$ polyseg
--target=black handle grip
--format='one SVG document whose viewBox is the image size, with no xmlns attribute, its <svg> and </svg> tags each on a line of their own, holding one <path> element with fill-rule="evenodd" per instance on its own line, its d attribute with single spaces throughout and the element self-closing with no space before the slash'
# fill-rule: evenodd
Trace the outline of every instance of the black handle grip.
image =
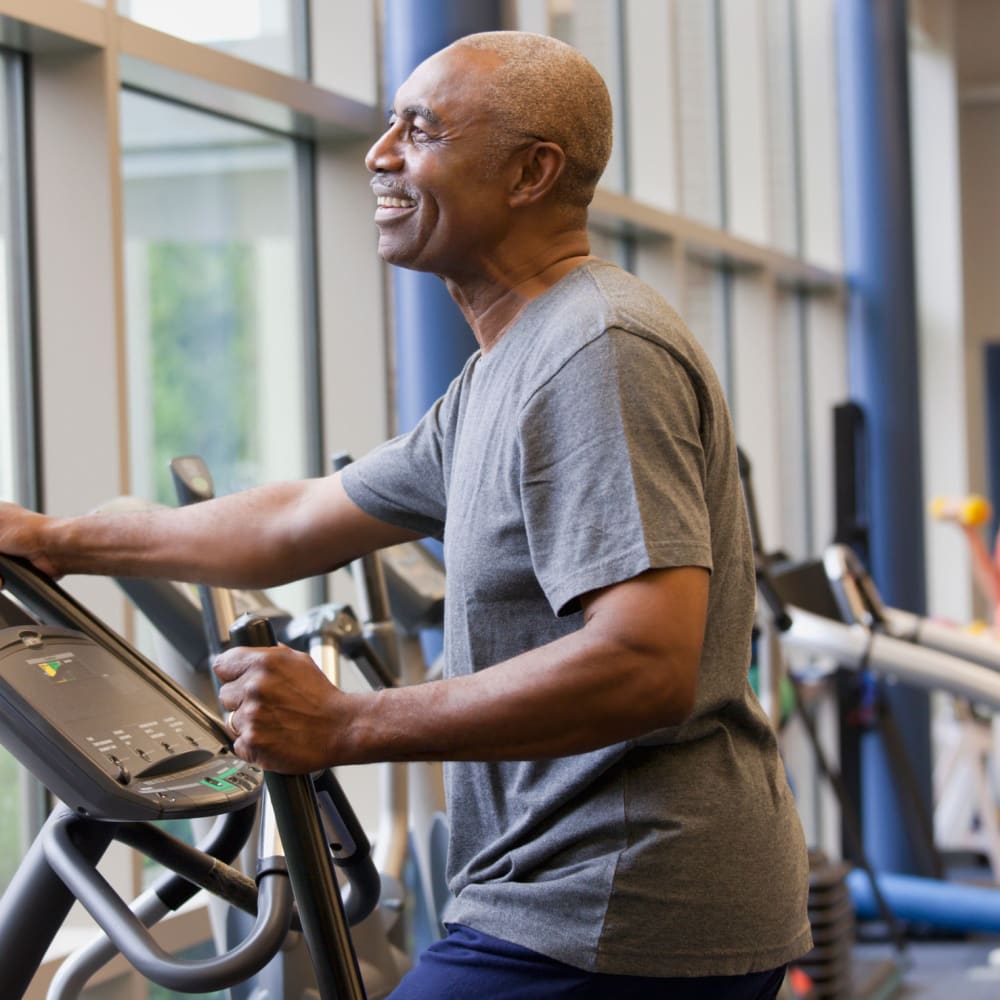
<svg viewBox="0 0 1000 1000">
<path fill-rule="evenodd" d="M 185 506 L 213 499 L 215 495 L 213 480 L 206 463 L 200 456 L 188 455 L 172 458 L 169 466 L 179 504 Z M 202 617 L 205 637 L 212 655 L 216 655 L 226 648 L 227 627 L 235 613 L 231 593 L 224 589 L 200 584 L 196 587 L 202 607 Z M 217 685 L 213 674 L 212 683 Z"/>
<path fill-rule="evenodd" d="M 781 632 L 789 631 L 793 624 L 793 620 L 788 612 L 785 604 L 779 594 L 769 569 L 764 562 L 759 560 L 756 566 L 756 580 L 759 593 L 766 603 L 771 614 L 774 625 Z"/>
<path fill-rule="evenodd" d="M 742 486 L 750 531 L 752 547 L 755 554 L 760 555 L 764 552 L 759 517 L 752 480 L 751 464 L 746 454 L 742 449 L 738 447 L 737 452 L 739 473 Z"/>
<path fill-rule="evenodd" d="M 285 852 L 285 860 L 307 945 L 313 964 L 322 1000 L 364 1000 L 364 989 L 322 822 L 312 781 L 309 775 L 286 775 L 265 771 L 265 783 Z M 230 632 L 232 646 L 277 646 L 271 622 L 263 616 L 246 613 L 233 622 Z"/>
<path fill-rule="evenodd" d="M 204 460 L 198 456 L 190 455 L 172 458 L 169 466 L 180 505 L 186 505 L 214 498 L 214 486 L 211 474 Z"/>
<path fill-rule="evenodd" d="M 246 611 L 232 623 L 229 632 L 231 644 L 235 646 L 262 647 L 278 645 L 270 619 Z"/>
</svg>

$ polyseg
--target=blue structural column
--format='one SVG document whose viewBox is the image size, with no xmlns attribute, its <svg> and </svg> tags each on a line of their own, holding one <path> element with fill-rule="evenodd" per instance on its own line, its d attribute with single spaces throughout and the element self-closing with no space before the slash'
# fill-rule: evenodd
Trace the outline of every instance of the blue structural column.
<svg viewBox="0 0 1000 1000">
<path fill-rule="evenodd" d="M 393 268 L 393 276 L 396 360 L 397 364 L 397 414 L 399 431 L 409 430 L 442 393 L 477 345 L 466 321 L 436 276 Z M 385 86 L 389 101 L 414 68 L 429 55 L 464 35 L 501 28 L 501 3 L 497 0 L 386 0 L 384 11 Z"/>
<path fill-rule="evenodd" d="M 888 604 L 920 613 L 924 608 L 923 522 L 918 391 L 918 357 L 908 115 L 906 0 L 838 0 L 837 19 L 843 190 L 844 255 L 849 297 L 848 338 L 850 392 L 864 412 L 868 447 L 868 485 L 871 573 Z M 911 848 L 912 823 L 904 816 L 881 740 L 870 734 L 862 743 L 861 774 L 865 847 L 877 869 L 914 873 L 919 870 L 917 853 Z M 931 803 L 930 712 L 926 693 L 894 688 L 886 696 L 898 724 L 926 809 Z"/>
<path fill-rule="evenodd" d="M 412 428 L 455 377 L 477 345 L 469 325 L 437 276 L 395 267 L 392 272 L 396 361 L 396 399 L 397 431 L 403 432 Z M 464 35 L 501 28 L 501 0 L 384 0 L 384 44 L 385 90 L 389 101 L 414 68 L 427 57 Z M 441 632 L 431 629 L 422 636 L 425 655 L 430 663 L 441 650 Z M 440 557 L 441 545 L 427 541 L 428 546 Z"/>
</svg>

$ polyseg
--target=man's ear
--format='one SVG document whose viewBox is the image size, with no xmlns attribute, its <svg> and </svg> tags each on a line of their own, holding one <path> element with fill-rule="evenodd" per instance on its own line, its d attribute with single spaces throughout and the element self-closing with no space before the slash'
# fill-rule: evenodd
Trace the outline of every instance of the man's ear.
<svg viewBox="0 0 1000 1000">
<path fill-rule="evenodd" d="M 511 207 L 520 207 L 537 202 L 548 195 L 564 170 L 566 158 L 563 150 L 557 143 L 537 141 L 524 150 L 519 152 L 516 159 L 518 170 L 511 188 L 509 200 Z"/>
</svg>

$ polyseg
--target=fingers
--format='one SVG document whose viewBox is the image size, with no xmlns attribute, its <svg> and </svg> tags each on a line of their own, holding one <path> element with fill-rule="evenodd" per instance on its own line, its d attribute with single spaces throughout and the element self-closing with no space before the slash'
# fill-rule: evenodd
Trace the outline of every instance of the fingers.
<svg viewBox="0 0 1000 1000">
<path fill-rule="evenodd" d="M 328 734 L 336 729 L 333 720 L 338 708 L 337 692 L 307 655 L 282 646 L 270 647 L 237 647 L 220 654 L 213 663 L 213 670 L 220 683 L 218 697 L 235 754 L 250 763 L 285 773 L 303 773 L 331 765 L 336 754 Z"/>
<path fill-rule="evenodd" d="M 217 694 L 219 705 L 225 711 L 223 723 L 235 747 L 239 737 L 239 728 L 236 714 L 244 700 L 243 684 L 241 682 L 251 665 L 246 656 L 228 654 L 234 653 L 241 654 L 247 652 L 241 649 L 228 651 L 215 658 L 212 667 L 213 671 L 221 682 Z"/>
<path fill-rule="evenodd" d="M 217 694 L 219 704 L 224 711 L 224 725 L 230 737 L 234 753 L 242 760 L 273 770 L 275 762 L 268 747 L 283 737 L 273 696 L 268 698 L 267 691 L 278 691 L 287 686 L 279 678 L 282 672 L 282 647 L 235 647 L 218 655 L 213 662 L 212 669 L 220 683 Z"/>
<path fill-rule="evenodd" d="M 213 671 L 220 682 L 224 683 L 236 680 L 245 674 L 252 665 L 254 660 L 253 651 L 256 647 L 238 647 L 223 652 L 216 657 L 212 666 Z"/>
</svg>

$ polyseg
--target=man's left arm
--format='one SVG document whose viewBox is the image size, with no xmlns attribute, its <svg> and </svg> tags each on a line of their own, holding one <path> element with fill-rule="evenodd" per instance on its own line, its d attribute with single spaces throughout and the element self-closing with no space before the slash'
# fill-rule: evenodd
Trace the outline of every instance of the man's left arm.
<svg viewBox="0 0 1000 1000">
<path fill-rule="evenodd" d="M 707 612 L 709 572 L 695 566 L 652 570 L 581 597 L 584 625 L 574 633 L 468 676 L 378 692 L 344 693 L 329 685 L 308 659 L 287 649 L 228 651 L 217 660 L 216 673 L 224 683 L 219 698 L 233 714 L 237 753 L 252 762 L 280 771 L 309 771 L 325 766 L 391 760 L 513 760 L 554 757 L 584 752 L 681 723 L 693 709 Z"/>
</svg>

